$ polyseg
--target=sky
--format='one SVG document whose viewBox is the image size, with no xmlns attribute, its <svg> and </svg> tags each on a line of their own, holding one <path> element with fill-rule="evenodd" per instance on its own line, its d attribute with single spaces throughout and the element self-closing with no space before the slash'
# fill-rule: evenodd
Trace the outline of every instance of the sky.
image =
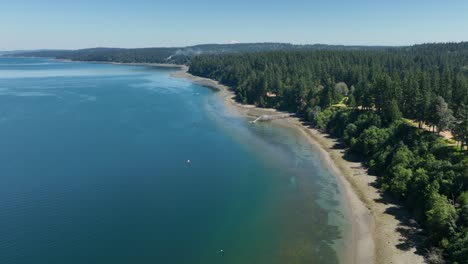
<svg viewBox="0 0 468 264">
<path fill-rule="evenodd" d="M 88 0 L 0 0 L 0 50 L 37 49 L 74 49 L 94 47 L 120 47 L 127 48 L 184 46 L 209 43 L 264 42 L 282 42 L 300 44 L 389 45 L 407 45 L 431 42 L 468 41 L 468 0 L 394 0 L 390 1 L 368 0 L 307 0 L 237 0 L 233 1 L 195 0 L 190 1 L 174 0 L 116 0 L 112 1 Z"/>
</svg>

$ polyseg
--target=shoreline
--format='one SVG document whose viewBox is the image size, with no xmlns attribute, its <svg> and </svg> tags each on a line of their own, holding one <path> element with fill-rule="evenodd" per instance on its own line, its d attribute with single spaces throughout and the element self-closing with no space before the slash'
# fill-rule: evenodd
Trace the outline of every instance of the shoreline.
<svg viewBox="0 0 468 264">
<path fill-rule="evenodd" d="M 343 158 L 344 150 L 333 147 L 338 142 L 317 130 L 306 126 L 296 117 L 290 117 L 285 119 L 278 119 L 270 122 L 290 127 L 299 131 L 307 140 L 313 146 L 320 152 L 322 159 L 336 175 L 341 189 L 344 194 L 344 201 L 350 216 L 351 228 L 351 238 L 344 253 L 345 258 L 350 261 L 345 263 L 424 263 L 423 256 L 416 254 L 416 249 L 413 245 L 403 250 L 400 245 L 405 242 L 404 231 L 415 232 L 416 227 L 404 223 L 401 219 L 411 219 L 409 213 L 403 208 L 393 203 L 378 190 L 374 185 L 377 176 L 370 176 L 360 163 L 348 161 Z M 179 71 L 171 74 L 172 77 L 186 79 L 195 84 L 219 91 L 219 95 L 228 109 L 246 118 L 252 119 L 264 114 L 282 113 L 275 109 L 258 108 L 252 105 L 243 105 L 234 100 L 234 92 L 228 87 L 214 80 L 195 76 L 189 73 L 187 66 L 181 64 Z M 392 211 L 391 215 L 388 211 Z M 396 230 L 404 230 L 399 232 Z"/>
<path fill-rule="evenodd" d="M 374 240 L 372 236 L 372 231 L 374 224 L 373 219 L 369 211 L 359 199 L 344 176 L 334 162 L 329 154 L 312 133 L 300 122 L 298 118 L 290 117 L 290 118 L 274 120 L 273 123 L 295 129 L 301 133 L 310 144 L 320 152 L 321 158 L 334 173 L 336 175 L 340 190 L 344 192 L 343 199 L 350 217 L 351 225 L 351 234 L 350 241 L 346 241 L 345 252 L 343 253 L 344 259 L 352 259 L 348 263 L 375 263 L 375 252 Z M 174 77 L 187 79 L 196 84 L 220 91 L 220 96 L 230 111 L 238 114 L 243 117 L 252 119 L 258 116 L 265 114 L 280 113 L 280 111 L 273 109 L 259 108 L 252 105 L 244 105 L 237 102 L 233 99 L 234 95 L 230 88 L 215 81 L 210 79 L 194 76 L 187 72 L 188 68 L 185 68 L 171 75 Z"/>
<path fill-rule="evenodd" d="M 416 253 L 415 238 L 420 230 L 407 211 L 380 192 L 375 186 L 376 176 L 369 175 L 361 163 L 348 161 L 343 158 L 344 149 L 335 148 L 337 140 L 329 137 L 325 134 L 313 128 L 308 127 L 296 117 L 291 117 L 284 119 L 280 119 L 269 121 L 276 124 L 286 126 L 297 130 L 306 138 L 309 143 L 319 151 L 322 159 L 337 176 L 339 188 L 344 192 L 343 200 L 349 213 L 352 231 L 350 241 L 351 245 L 346 245 L 344 254 L 347 263 L 425 263 L 424 257 Z M 264 114 L 284 113 L 274 109 L 259 108 L 253 105 L 244 105 L 234 101 L 234 92 L 228 87 L 214 80 L 195 76 L 189 73 L 186 65 L 150 63 L 127 63 L 60 60 L 65 62 L 98 63 L 121 65 L 146 66 L 179 69 L 170 76 L 189 80 L 195 84 L 219 91 L 218 95 L 220 96 L 228 110 L 252 120 L 257 117 Z M 407 241 L 411 235 L 411 242 Z"/>
<path fill-rule="evenodd" d="M 130 63 L 120 62 L 100 61 L 78 61 L 67 59 L 54 59 L 52 60 L 60 62 L 77 63 L 84 63 L 105 64 L 119 65 L 136 66 L 147 66 L 151 67 L 170 68 L 177 68 L 181 70 L 187 71 L 189 66 L 176 64 L 158 63 Z"/>
</svg>

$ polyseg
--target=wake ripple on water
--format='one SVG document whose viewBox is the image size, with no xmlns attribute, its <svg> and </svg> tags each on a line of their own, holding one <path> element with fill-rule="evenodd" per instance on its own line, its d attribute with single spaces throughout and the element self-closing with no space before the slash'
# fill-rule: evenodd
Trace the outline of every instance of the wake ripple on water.
<svg viewBox="0 0 468 264">
<path fill-rule="evenodd" d="M 45 97 L 49 96 L 52 97 L 56 97 L 61 99 L 63 98 L 55 94 L 43 92 L 31 91 L 15 91 L 9 90 L 5 89 L 7 90 L 0 91 L 0 96 L 10 96 L 29 97 Z"/>
</svg>

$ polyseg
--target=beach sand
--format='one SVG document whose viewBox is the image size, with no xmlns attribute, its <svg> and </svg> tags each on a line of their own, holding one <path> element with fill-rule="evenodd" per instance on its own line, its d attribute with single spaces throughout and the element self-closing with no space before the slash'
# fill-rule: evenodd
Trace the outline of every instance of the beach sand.
<svg viewBox="0 0 468 264">
<path fill-rule="evenodd" d="M 273 120 L 276 124 L 292 127 L 299 130 L 307 138 L 309 142 L 320 150 L 323 159 L 335 172 L 338 177 L 341 189 L 344 193 L 352 224 L 352 233 L 345 255 L 345 263 L 409 263 L 413 264 L 424 263 L 424 258 L 416 252 L 416 247 L 421 239 L 419 235 L 420 230 L 415 222 L 411 220 L 410 214 L 403 208 L 384 195 L 375 187 L 376 177 L 370 176 L 360 163 L 347 161 L 343 158 L 344 149 L 337 147 L 338 141 L 302 123 L 298 118 L 290 117 L 291 118 Z M 225 103 L 228 110 L 241 115 L 247 118 L 252 119 L 264 114 L 280 113 L 276 110 L 260 108 L 250 105 L 239 104 L 234 99 L 234 94 L 228 87 L 210 79 L 194 76 L 188 73 L 188 66 L 179 66 L 181 70 L 172 74 L 173 77 L 188 79 L 196 84 L 219 90 L 219 95 Z"/>
</svg>

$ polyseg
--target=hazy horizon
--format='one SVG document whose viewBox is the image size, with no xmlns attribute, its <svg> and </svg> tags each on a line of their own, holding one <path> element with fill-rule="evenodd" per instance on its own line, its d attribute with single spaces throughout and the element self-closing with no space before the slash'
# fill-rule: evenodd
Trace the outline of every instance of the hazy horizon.
<svg viewBox="0 0 468 264">
<path fill-rule="evenodd" d="M 271 43 L 280 44 L 303 45 L 318 45 L 341 46 L 345 46 L 350 47 L 354 46 L 371 47 L 403 47 L 417 45 L 425 44 L 444 43 L 457 43 L 468 42 L 468 40 L 461 40 L 459 41 L 427 42 L 417 43 L 405 45 L 383 45 L 349 44 L 339 44 L 317 43 L 302 43 L 304 44 L 281 42 L 247 42 L 225 43 L 201 43 L 185 46 L 156 46 L 134 47 L 129 47 L 109 46 L 83 47 L 74 49 L 58 48 L 36 48 L 22 49 L 0 50 L 2 52 L 27 51 L 52 50 L 67 50 L 74 51 L 72 50 L 91 49 L 105 48 L 114 49 L 134 49 L 157 48 L 186 48 L 204 45 L 225 45 L 248 44 L 258 44 Z"/>
<path fill-rule="evenodd" d="M 307 43 L 300 43 L 273 41 L 263 41 L 235 42 L 204 42 L 196 43 L 185 45 L 177 45 L 167 46 L 161 45 L 139 46 L 120 46 L 116 45 L 110 46 L 84 46 L 72 48 L 56 47 L 34 47 L 3 49 L 0 48 L 0 51 L 6 52 L 10 51 L 37 50 L 78 50 L 82 49 L 103 48 L 131 49 L 156 48 L 182 48 L 203 45 L 215 45 L 238 44 L 249 44 L 272 43 L 282 44 L 301 45 L 319 45 L 342 46 L 366 46 L 373 47 L 371 46 L 392 47 L 401 47 L 417 45 L 425 44 L 442 43 L 453 43 L 468 42 L 468 38 L 464 39 L 443 41 L 427 41 L 414 43 L 402 44 L 377 44 L 355 43 L 325 43 L 321 42 Z"/>
<path fill-rule="evenodd" d="M 409 1 L 398 0 L 384 3 L 362 0 L 351 3 L 343 0 L 336 0 L 327 2 L 294 0 L 288 2 L 239 0 L 235 2 L 219 2 L 211 0 L 203 0 L 196 2 L 173 2 L 166 0 L 146 1 L 142 0 L 98 1 L 85 0 L 80 2 L 51 0 L 43 1 L 21 0 L 10 2 L 0 1 L 2 9 L 0 20 L 0 34 L 3 40 L 0 44 L 0 50 L 63 49 L 77 49 L 95 47 L 139 48 L 146 47 L 181 47 L 209 43 L 238 43 L 274 42 L 302 44 L 356 45 L 379 46 L 404 46 L 416 44 L 438 42 L 459 42 L 465 40 L 468 35 L 468 2 L 459 0 L 439 1 Z"/>
</svg>

